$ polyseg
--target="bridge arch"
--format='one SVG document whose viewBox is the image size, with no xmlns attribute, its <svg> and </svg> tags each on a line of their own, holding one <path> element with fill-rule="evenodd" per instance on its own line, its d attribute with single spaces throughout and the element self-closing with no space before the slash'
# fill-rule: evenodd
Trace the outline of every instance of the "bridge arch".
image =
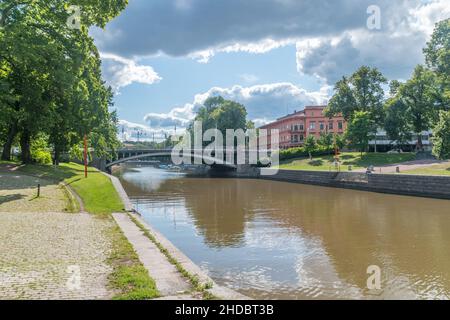
<svg viewBox="0 0 450 320">
<path fill-rule="evenodd" d="M 107 163 L 106 166 L 107 169 L 113 166 L 130 161 L 137 160 L 144 158 L 155 157 L 165 157 L 172 156 L 172 151 L 161 151 L 163 152 L 158 152 L 146 153 L 133 156 L 126 157 Z M 192 158 L 202 159 L 202 161 L 206 160 L 214 165 L 217 165 L 229 168 L 236 169 L 237 167 L 236 165 L 227 162 L 222 159 L 200 155 L 194 152 L 190 154 L 191 159 Z M 211 165 L 207 163 L 203 164 Z"/>
</svg>

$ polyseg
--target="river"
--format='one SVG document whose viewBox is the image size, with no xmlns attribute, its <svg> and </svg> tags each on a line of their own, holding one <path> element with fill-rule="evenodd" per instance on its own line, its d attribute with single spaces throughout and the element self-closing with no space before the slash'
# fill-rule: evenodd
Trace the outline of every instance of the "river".
<svg viewBox="0 0 450 320">
<path fill-rule="evenodd" d="M 124 169 L 118 174 L 128 195 L 145 220 L 158 230 L 218 283 L 256 299 L 450 299 L 450 201 L 400 196 L 262 180 L 215 178 L 194 178 L 149 167 Z M 381 272 L 381 289 L 367 289 L 368 266 L 377 266 Z"/>
</svg>

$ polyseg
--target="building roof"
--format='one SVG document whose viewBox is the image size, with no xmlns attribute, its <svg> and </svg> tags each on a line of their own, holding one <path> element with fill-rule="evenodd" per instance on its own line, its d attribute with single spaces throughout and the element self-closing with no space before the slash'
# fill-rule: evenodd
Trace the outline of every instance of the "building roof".
<svg viewBox="0 0 450 320">
<path fill-rule="evenodd" d="M 276 119 L 276 121 L 270 123 L 263 126 L 260 127 L 262 128 L 271 125 L 280 121 L 282 121 L 290 118 L 294 116 L 298 116 L 303 117 L 305 116 L 305 110 L 322 110 L 328 106 L 325 105 L 320 105 L 316 106 L 305 106 L 303 110 L 299 111 L 294 111 L 294 113 L 286 115 L 282 117 Z"/>
</svg>

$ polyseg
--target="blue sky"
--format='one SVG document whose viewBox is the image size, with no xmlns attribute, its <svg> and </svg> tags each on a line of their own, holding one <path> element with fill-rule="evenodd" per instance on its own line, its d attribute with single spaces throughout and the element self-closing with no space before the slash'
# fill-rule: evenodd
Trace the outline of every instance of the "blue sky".
<svg viewBox="0 0 450 320">
<path fill-rule="evenodd" d="M 130 136 L 136 127 L 150 136 L 154 133 L 160 138 L 164 132 L 172 132 L 175 125 L 181 130 L 193 117 L 197 108 L 211 95 L 219 95 L 241 102 L 247 107 L 249 118 L 261 124 L 308 105 L 326 103 L 332 92 L 332 86 L 341 76 L 350 74 L 362 64 L 379 68 L 389 79 L 407 79 L 416 64 L 423 63 L 422 51 L 437 21 L 450 17 L 450 9 L 447 0 L 422 1 L 418 0 L 320 0 L 316 1 L 296 0 L 130 0 L 129 6 L 103 30 L 95 29 L 91 32 L 102 55 L 104 79 L 116 90 L 115 103 L 122 126 Z M 367 28 L 367 20 L 373 13 L 366 9 L 375 4 L 380 9 L 381 29 Z"/>
</svg>

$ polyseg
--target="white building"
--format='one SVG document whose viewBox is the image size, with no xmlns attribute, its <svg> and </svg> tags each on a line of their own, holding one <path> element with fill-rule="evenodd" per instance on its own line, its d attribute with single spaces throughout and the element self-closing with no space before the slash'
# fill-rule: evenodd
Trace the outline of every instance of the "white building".
<svg viewBox="0 0 450 320">
<path fill-rule="evenodd" d="M 405 144 L 401 145 L 402 146 L 397 145 L 395 141 L 389 140 L 386 131 L 379 129 L 376 136 L 376 140 L 371 140 L 369 143 L 370 150 L 374 150 L 376 144 L 377 148 L 377 151 L 388 151 L 393 149 L 397 149 L 401 147 L 405 151 L 411 151 L 415 150 L 418 139 L 417 134 L 412 134 L 412 139 Z M 425 151 L 431 151 L 432 147 L 431 136 L 432 138 L 432 131 L 422 131 L 422 143 Z"/>
</svg>

